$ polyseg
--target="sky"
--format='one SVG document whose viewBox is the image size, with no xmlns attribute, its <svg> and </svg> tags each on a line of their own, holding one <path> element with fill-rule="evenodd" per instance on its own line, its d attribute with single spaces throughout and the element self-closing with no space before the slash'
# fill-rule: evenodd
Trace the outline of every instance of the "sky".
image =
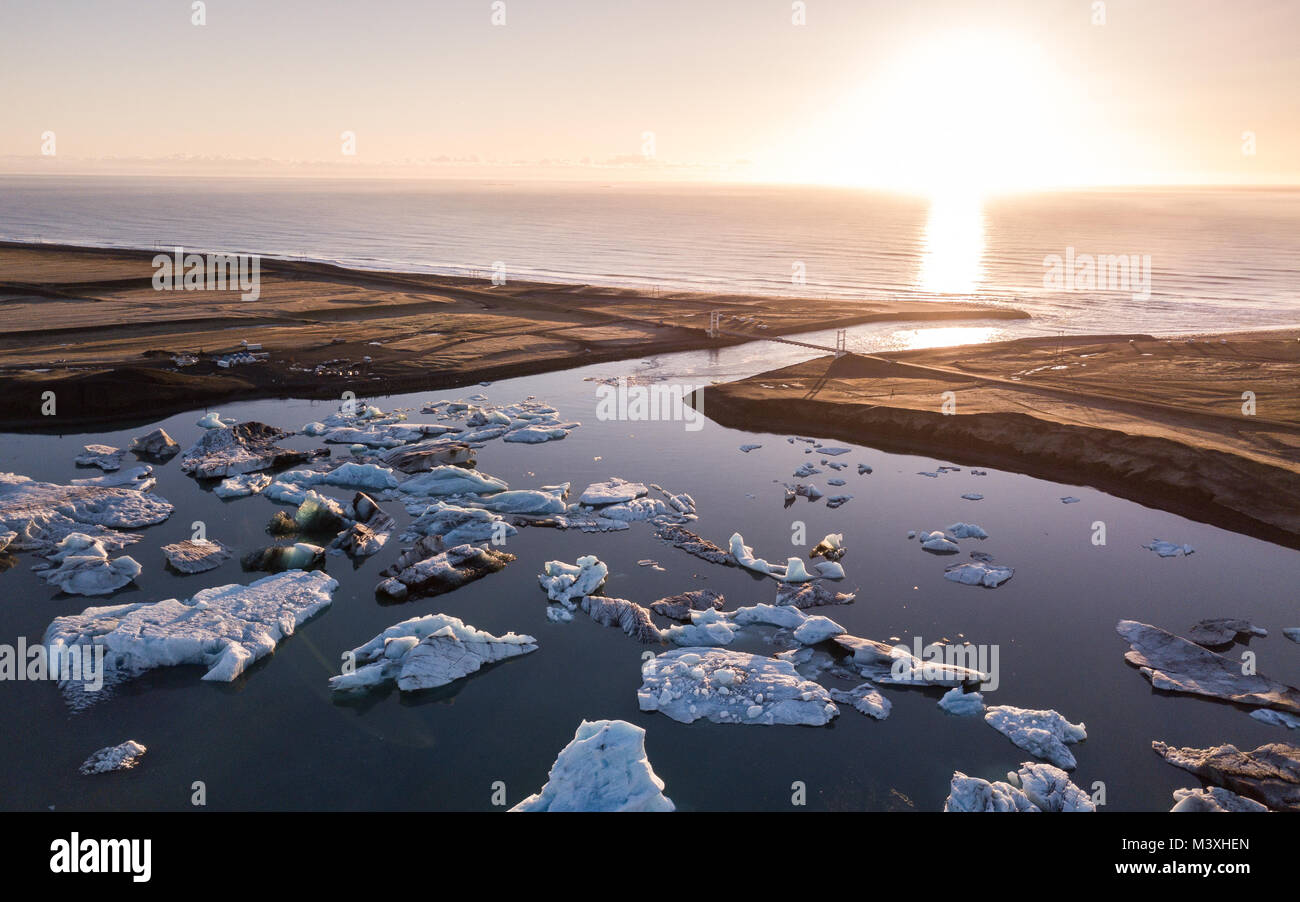
<svg viewBox="0 0 1300 902">
<path fill-rule="evenodd" d="M 433 175 L 710 180 L 835 184 L 935 193 L 1086 185 L 1300 183 L 1300 3 L 1295 0 L 984 0 L 421 0 L 207 1 L 198 26 L 192 0 L 5 0 L 0 6 L 0 172 L 132 171 L 170 173 Z"/>
</svg>

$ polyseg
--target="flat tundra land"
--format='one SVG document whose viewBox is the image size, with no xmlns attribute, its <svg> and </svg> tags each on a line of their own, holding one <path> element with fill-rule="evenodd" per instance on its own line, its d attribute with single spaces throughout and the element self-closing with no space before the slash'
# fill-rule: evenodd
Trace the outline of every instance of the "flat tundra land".
<svg viewBox="0 0 1300 902">
<path fill-rule="evenodd" d="M 1091 336 L 1022 340 L 971 346 L 821 358 L 707 389 L 707 416 L 723 425 L 765 431 L 813 433 L 897 451 L 929 453 L 962 463 L 1000 467 L 1073 484 L 1087 483 L 1131 499 L 1300 548 L 1300 329 L 1161 340 L 1148 336 Z"/>
<path fill-rule="evenodd" d="M 624 289 L 516 282 L 495 286 L 488 280 L 417 274 L 361 271 L 323 264 L 261 259 L 258 298 L 244 301 L 239 290 L 156 290 L 154 252 L 0 244 L 0 309 L 5 327 L 0 344 L 0 424 L 10 428 L 42 428 L 41 395 L 56 390 L 59 426 L 159 415 L 208 404 L 262 397 L 334 397 L 349 389 L 361 395 L 445 388 L 616 359 L 743 342 L 745 336 L 782 335 L 876 321 L 953 320 L 1027 317 L 1021 310 L 966 304 L 840 301 L 679 293 L 648 294 Z M 243 350 L 245 341 L 262 347 L 266 361 L 220 368 L 217 357 Z M 705 336 L 711 310 L 721 310 L 728 335 L 716 340 Z M 198 361 L 178 367 L 176 358 L 198 357 Z"/>
</svg>

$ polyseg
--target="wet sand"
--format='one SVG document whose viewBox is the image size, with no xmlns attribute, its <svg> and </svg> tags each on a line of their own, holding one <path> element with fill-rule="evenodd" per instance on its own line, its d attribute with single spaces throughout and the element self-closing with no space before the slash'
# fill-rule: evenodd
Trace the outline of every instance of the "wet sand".
<svg viewBox="0 0 1300 902">
<path fill-rule="evenodd" d="M 782 335 L 877 321 L 1023 319 L 1024 311 L 975 304 L 829 300 L 665 292 L 652 295 L 633 290 L 509 281 L 494 287 L 487 272 L 480 278 L 354 270 L 326 264 L 261 259 L 259 298 L 245 301 L 238 290 L 155 290 L 152 260 L 159 251 L 133 251 L 0 243 L 0 417 L 3 428 L 48 430 L 115 420 L 147 421 L 185 408 L 267 397 L 336 397 L 348 389 L 360 396 L 452 387 L 612 360 L 739 343 L 751 337 Z M 267 362 L 219 368 L 215 356 L 242 350 L 241 340 L 262 346 Z M 710 310 L 721 310 L 728 336 L 706 337 Z M 43 392 L 53 390 L 57 401 L 57 417 L 41 415 Z M 198 355 L 198 364 L 177 367 L 176 355 Z"/>
<path fill-rule="evenodd" d="M 932 454 L 966 465 L 999 467 L 1072 484 L 1089 484 L 1123 497 L 1291 547 L 1300 547 L 1300 329 L 1166 340 L 1143 336 L 1094 336 L 1021 340 L 983 345 L 821 358 L 703 390 L 705 415 L 725 426 L 839 438 L 889 450 Z M 1254 394 L 1254 414 L 1246 413 L 1246 391 Z"/>
</svg>

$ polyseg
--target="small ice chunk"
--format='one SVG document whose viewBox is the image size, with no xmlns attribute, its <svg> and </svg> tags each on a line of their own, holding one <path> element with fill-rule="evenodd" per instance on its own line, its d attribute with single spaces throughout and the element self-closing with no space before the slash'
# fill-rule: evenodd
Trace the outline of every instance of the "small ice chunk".
<svg viewBox="0 0 1300 902">
<path fill-rule="evenodd" d="M 108 472 L 114 471 L 120 468 L 125 451 L 116 447 L 100 444 L 89 444 L 84 446 L 83 451 L 77 455 L 74 462 L 77 467 L 97 467 Z"/>
<path fill-rule="evenodd" d="M 806 618 L 793 632 L 794 638 L 802 644 L 811 645 L 824 641 L 832 637 L 846 632 L 845 628 L 826 616 L 815 615 Z"/>
<path fill-rule="evenodd" d="M 985 707 L 982 694 L 978 692 L 965 693 L 961 687 L 954 687 L 944 694 L 938 702 L 938 706 L 946 712 L 953 715 L 961 716 L 979 714 L 983 712 Z"/>
<path fill-rule="evenodd" d="M 127 770 L 135 767 L 148 749 L 142 744 L 131 739 L 118 745 L 102 748 L 91 754 L 79 768 L 81 774 L 88 775 Z"/>
<path fill-rule="evenodd" d="M 1088 738 L 1084 723 L 1072 724 L 1055 710 L 1031 710 L 1008 706 L 997 706 L 986 709 L 985 722 L 1004 734 L 1015 745 L 1066 770 L 1072 770 L 1076 765 L 1076 758 L 1065 745 Z"/>
</svg>

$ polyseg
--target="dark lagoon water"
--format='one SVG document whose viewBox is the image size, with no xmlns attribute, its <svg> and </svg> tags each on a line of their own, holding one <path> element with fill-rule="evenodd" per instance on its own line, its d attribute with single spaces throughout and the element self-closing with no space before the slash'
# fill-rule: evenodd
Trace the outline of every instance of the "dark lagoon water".
<svg viewBox="0 0 1300 902">
<path fill-rule="evenodd" d="M 9 736 L 0 770 L 0 807 L 7 809 L 189 809 L 193 782 L 205 783 L 208 809 L 491 809 L 493 783 L 502 781 L 511 805 L 542 787 L 547 771 L 582 719 L 621 718 L 646 728 L 648 756 L 679 810 L 790 809 L 793 782 L 805 782 L 809 810 L 940 810 L 954 770 L 997 780 L 1029 757 L 977 717 L 949 717 L 936 704 L 942 689 L 885 689 L 893 714 L 878 723 L 841 704 L 841 715 L 825 728 L 678 723 L 636 706 L 643 646 L 579 613 L 570 624 L 550 623 L 537 577 L 546 561 L 595 554 L 611 567 L 605 593 L 642 602 L 704 586 L 726 593 L 729 608 L 773 600 L 776 586 L 740 570 L 708 564 L 656 540 L 645 523 L 621 533 L 592 534 L 526 527 L 506 547 L 519 558 L 503 571 L 440 597 L 382 606 L 372 592 L 379 572 L 400 553 L 397 540 L 361 564 L 330 556 L 326 569 L 340 582 L 333 604 L 232 685 L 201 682 L 202 667 L 150 671 L 84 711 L 72 712 L 52 683 L 0 682 L 0 718 Z M 699 504 L 695 531 L 723 545 L 734 530 L 770 561 L 807 551 L 791 545 L 792 522 L 802 520 L 810 541 L 840 531 L 849 550 L 842 590 L 858 592 L 855 604 L 821 610 L 856 635 L 879 639 L 963 640 L 999 646 L 1000 685 L 986 703 L 1055 709 L 1088 727 L 1073 780 L 1087 790 L 1104 781 L 1108 810 L 1168 810 L 1173 789 L 1197 782 L 1150 751 L 1151 740 L 1199 746 L 1230 742 L 1244 748 L 1289 737 L 1225 703 L 1157 693 L 1125 660 L 1115 621 L 1133 617 L 1181 633 L 1202 617 L 1241 616 L 1269 628 L 1271 636 L 1250 641 L 1262 672 L 1287 682 L 1300 682 L 1300 649 L 1280 629 L 1300 624 L 1296 595 L 1300 553 L 1131 503 L 1100 492 L 998 471 L 919 476 L 946 461 L 854 446 L 841 475 L 854 499 L 837 510 L 802 499 L 785 510 L 781 484 L 811 456 L 784 436 L 729 430 L 708 422 L 696 433 L 677 422 L 598 422 L 594 378 L 632 374 L 696 384 L 772 366 L 770 349 L 750 346 L 597 366 L 446 392 L 371 399 L 388 410 L 432 401 L 481 394 L 500 404 L 535 395 L 583 424 L 564 441 L 534 446 L 491 442 L 478 453 L 478 468 L 523 489 L 568 480 L 575 490 L 614 475 L 691 493 Z M 0 642 L 39 641 L 52 618 L 94 605 L 188 597 L 203 587 L 252 581 L 235 560 L 207 573 L 182 577 L 165 569 L 160 546 L 187 538 L 196 519 L 240 554 L 271 541 L 263 529 L 278 506 L 261 495 L 224 501 L 182 473 L 175 459 L 155 468 L 158 494 L 177 505 L 173 516 L 125 551 L 145 566 L 136 583 L 104 600 L 65 595 L 36 579 L 28 553 L 0 576 Z M 350 703 L 332 699 L 327 683 L 343 654 L 399 620 L 440 611 L 497 634 L 512 630 L 536 636 L 540 649 L 440 689 L 411 696 L 387 690 Z M 93 441 L 123 446 L 152 427 L 45 436 L 0 434 L 2 468 L 54 482 L 97 473 L 72 466 L 81 445 Z M 990 539 L 962 542 L 1017 568 L 1013 579 L 993 591 L 944 580 L 946 564 L 906 538 L 908 530 L 941 528 L 959 519 L 982 525 Z M 221 414 L 294 428 L 334 412 L 326 402 L 274 400 L 228 405 Z M 150 749 L 136 770 L 100 777 L 80 777 L 76 768 L 93 750 L 130 738 Z M 158 421 L 185 448 L 200 435 L 197 410 Z M 1140 546 L 1155 537 L 1193 545 L 1195 555 L 1164 560 Z M 786 646 L 773 631 L 753 631 L 731 648 L 772 653 Z M 1108 545 L 1090 543 L 1096 520 L 1107 523 Z M 396 502 L 382 505 L 403 525 L 411 519 Z M 317 448 L 319 441 L 300 436 L 285 444 Z M 749 441 L 764 447 L 746 455 L 737 447 Z M 819 434 L 811 419 L 800 434 Z"/>
</svg>

